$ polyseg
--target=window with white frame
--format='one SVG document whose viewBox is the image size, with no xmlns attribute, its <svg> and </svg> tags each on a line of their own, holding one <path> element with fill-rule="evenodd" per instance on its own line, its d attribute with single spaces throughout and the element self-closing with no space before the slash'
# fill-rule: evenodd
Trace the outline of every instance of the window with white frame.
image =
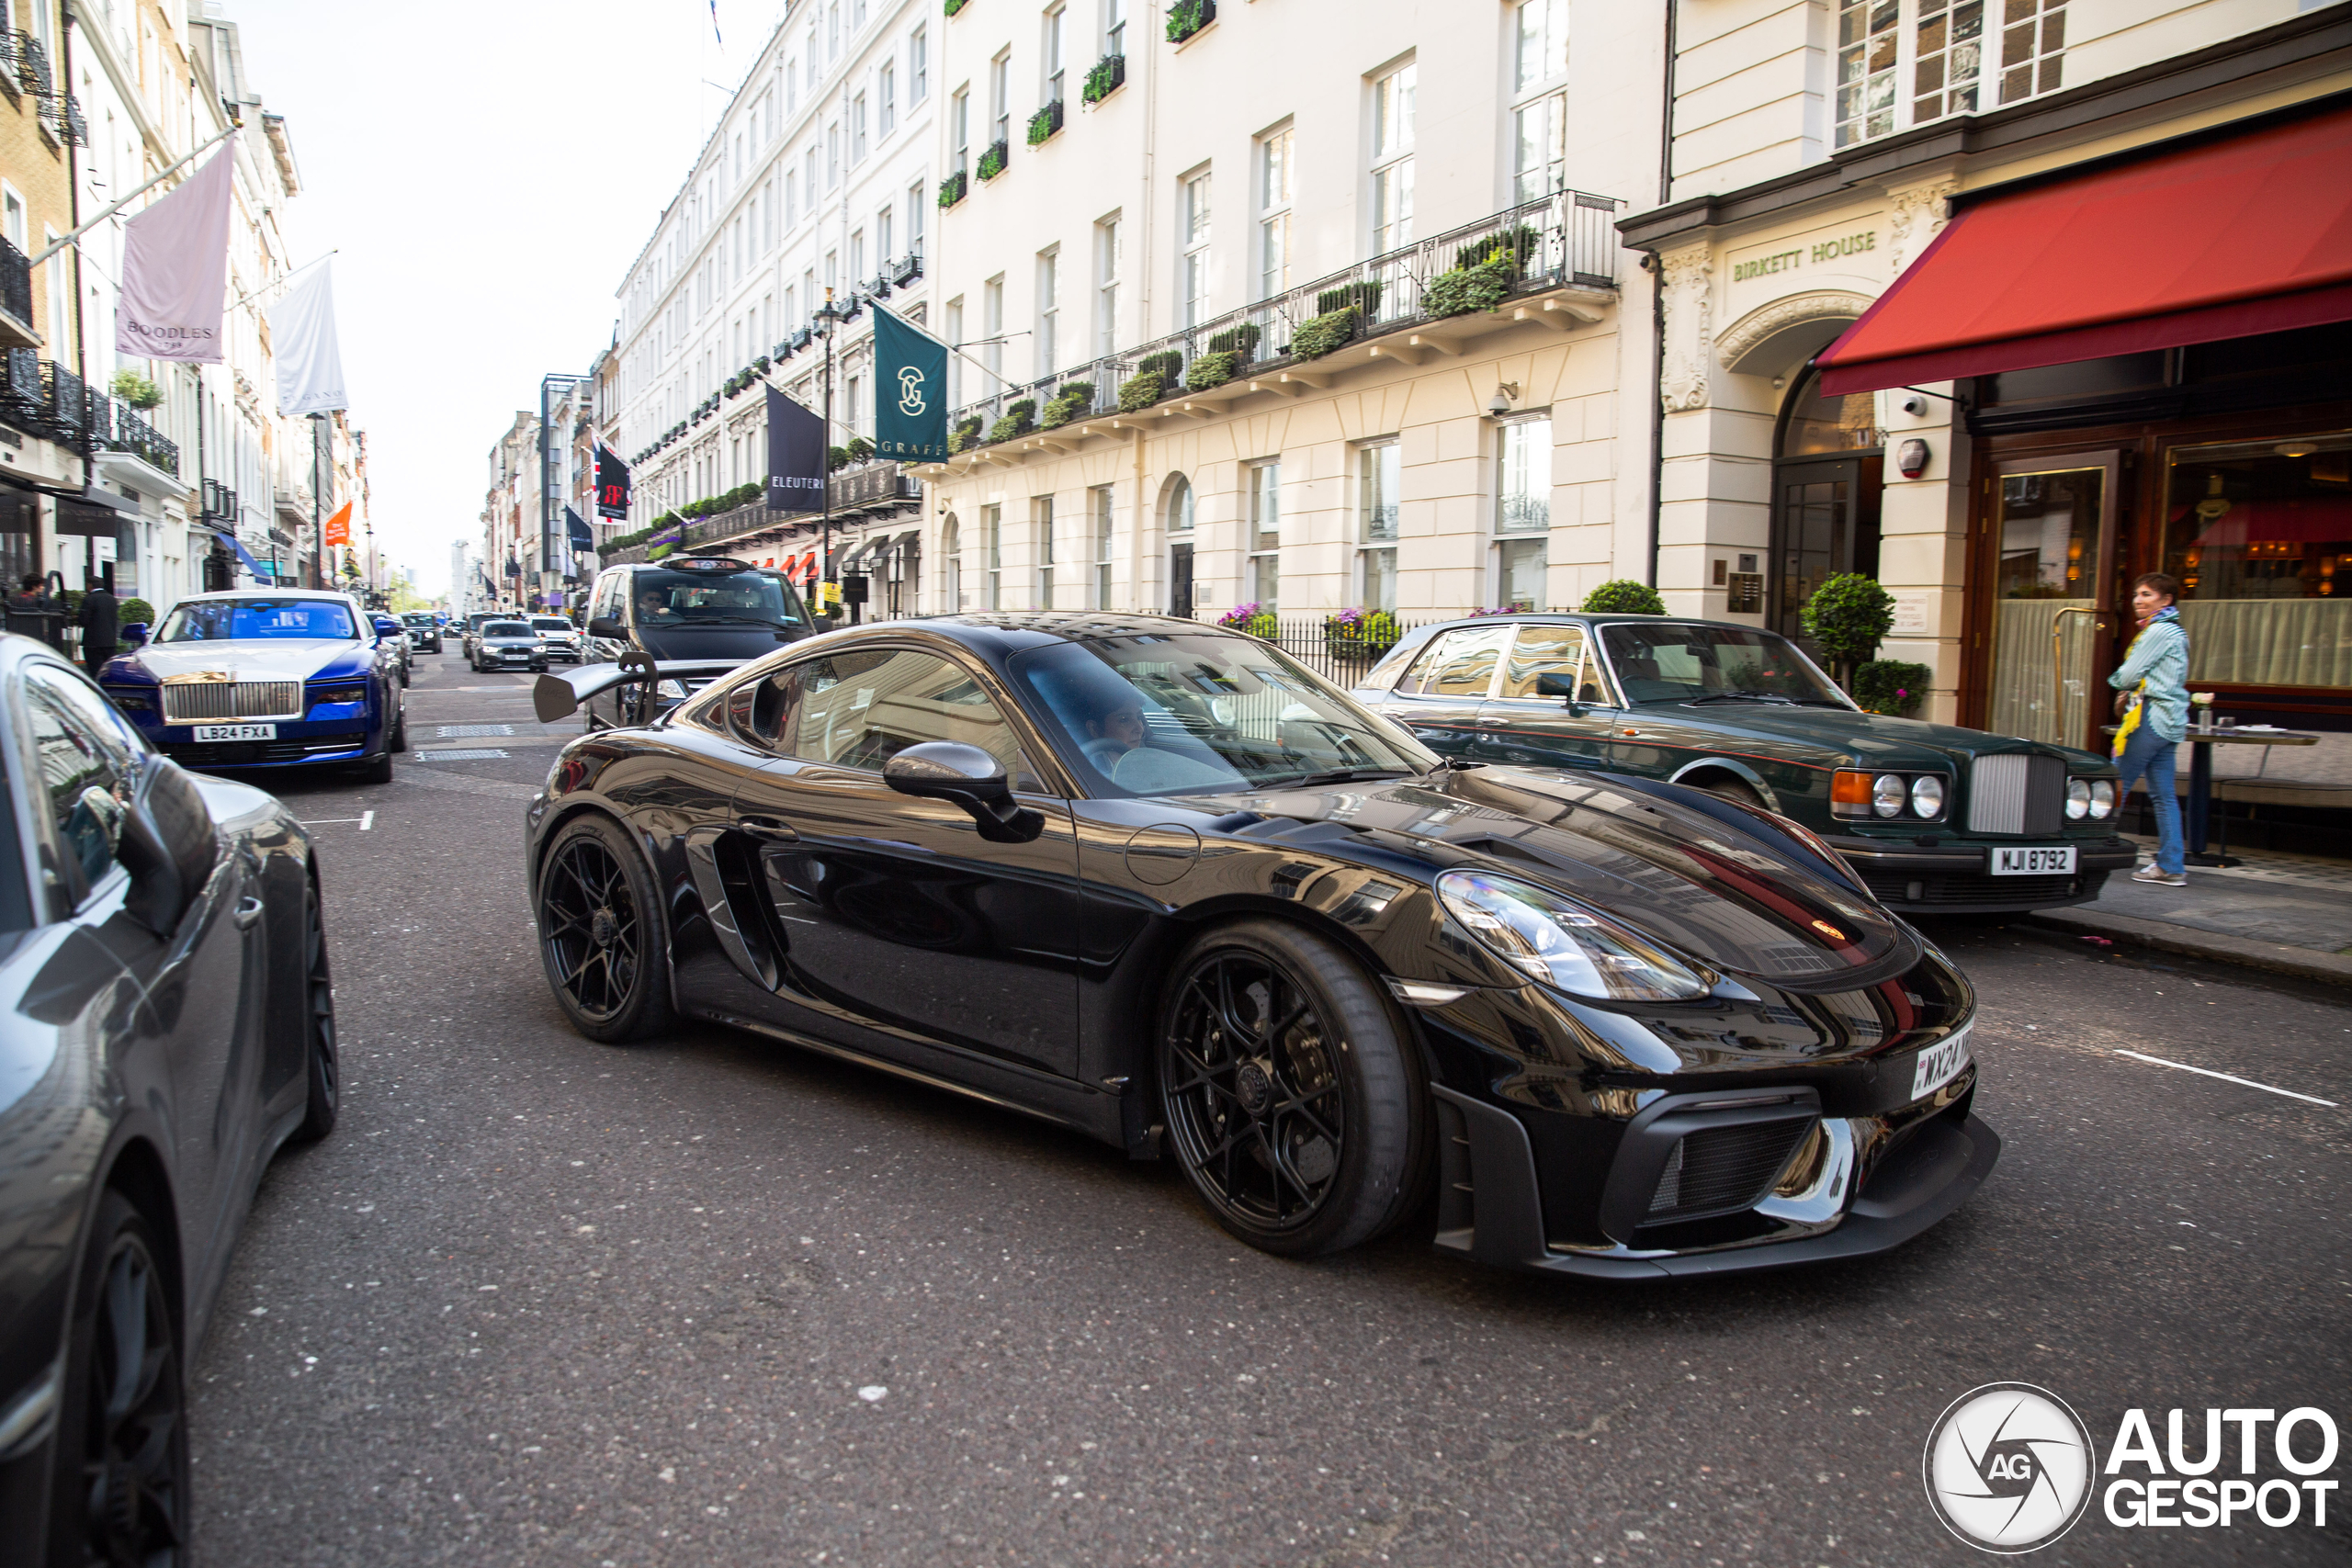
<svg viewBox="0 0 2352 1568">
<path fill-rule="evenodd" d="M 1094 243 L 1096 283 L 1095 289 L 1095 333 L 1097 355 L 1109 355 L 1116 351 L 1121 265 L 1121 218 L 1116 212 L 1096 222 Z"/>
<path fill-rule="evenodd" d="M 786 61 L 783 74 L 786 91 L 785 96 L 786 111 L 787 115 L 797 111 L 799 81 L 798 62 L 795 59 Z"/>
<path fill-rule="evenodd" d="M 887 205 L 877 210 L 875 219 L 876 269 L 878 274 L 888 268 L 894 258 L 895 214 L 892 208 Z"/>
<path fill-rule="evenodd" d="M 1040 378 L 1049 376 L 1058 364 L 1058 246 L 1039 253 L 1036 259 L 1035 288 L 1037 321 L 1035 334 L 1035 375 Z"/>
<path fill-rule="evenodd" d="M 877 73 L 876 134 L 878 139 L 887 139 L 894 130 L 897 118 L 897 69 L 894 62 L 886 62 Z"/>
<path fill-rule="evenodd" d="M 1522 0 L 1516 8 L 1512 47 L 1512 114 L 1513 202 L 1537 201 L 1566 188 L 1566 80 L 1568 52 L 1568 0 Z"/>
<path fill-rule="evenodd" d="M 927 206 L 925 182 L 920 176 L 910 184 L 905 194 L 907 254 L 920 256 L 923 250 Z"/>
<path fill-rule="evenodd" d="M 910 106 L 921 102 L 926 97 L 928 87 L 928 40 L 926 28 L 918 27 L 909 35 L 908 51 L 908 101 Z"/>
<path fill-rule="evenodd" d="M 1034 498 L 1031 502 L 1035 570 L 1035 594 L 1034 607 L 1042 610 L 1055 608 L 1055 550 L 1053 498 L 1047 495 Z"/>
<path fill-rule="evenodd" d="M 992 143 L 1009 143 L 1011 98 L 1010 94 L 1010 51 L 998 54 L 990 64 L 990 140 Z"/>
<path fill-rule="evenodd" d="M 962 573 L 960 526 L 956 514 L 950 513 L 944 515 L 941 531 L 940 553 L 942 564 L 944 606 L 952 613 L 966 607 Z"/>
<path fill-rule="evenodd" d="M 960 88 L 952 96 L 950 123 L 953 170 L 957 175 L 968 173 L 969 116 L 969 89 Z"/>
<path fill-rule="evenodd" d="M 841 9 L 838 0 L 827 6 L 825 17 L 827 55 L 829 61 L 838 58 L 842 43 Z"/>
<path fill-rule="evenodd" d="M 1112 608 L 1112 552 L 1114 530 L 1113 485 L 1093 486 L 1089 491 L 1091 528 L 1091 558 L 1090 609 L 1105 610 Z"/>
<path fill-rule="evenodd" d="M 982 306 L 983 363 L 989 374 L 982 392 L 982 397 L 994 397 L 1001 384 L 1003 352 L 1004 277 L 1000 275 L 984 282 Z"/>
<path fill-rule="evenodd" d="M 1358 581 L 1361 602 L 1365 608 L 1394 613 L 1396 607 L 1397 541 L 1399 537 L 1399 493 L 1401 487 L 1401 451 L 1396 440 L 1388 439 L 1363 444 L 1357 450 L 1359 471 L 1359 547 Z"/>
<path fill-rule="evenodd" d="M 825 139 L 826 162 L 825 186 L 828 191 L 838 187 L 842 171 L 842 138 L 841 126 L 837 121 L 827 124 Z"/>
<path fill-rule="evenodd" d="M 850 264 L 849 281 L 853 289 L 861 285 L 868 276 L 865 265 L 866 254 L 866 235 L 863 227 L 853 231 L 850 239 Z"/>
<path fill-rule="evenodd" d="M 813 18 L 807 31 L 804 56 L 806 64 L 805 84 L 812 92 L 818 86 L 820 75 L 822 58 L 820 47 L 818 28 Z"/>
<path fill-rule="evenodd" d="M 1497 503 L 1494 520 L 1497 604 L 1532 611 L 1544 603 L 1552 468 L 1552 428 L 1548 412 L 1520 416 L 1504 422 L 1498 426 Z"/>
<path fill-rule="evenodd" d="M 960 296 L 946 302 L 944 320 L 946 340 L 951 347 L 959 350 L 964 346 L 964 300 Z M 947 401 L 951 409 L 962 406 L 965 357 L 961 353 L 951 353 L 947 357 Z"/>
<path fill-rule="evenodd" d="M 1373 85 L 1372 251 L 1380 254 L 1404 247 L 1413 240 L 1414 177 L 1414 130 L 1417 65 L 1408 62 L 1376 79 Z"/>
<path fill-rule="evenodd" d="M 787 229 L 797 220 L 799 207 L 798 177 L 797 172 L 787 169 L 784 177 L 784 220 Z"/>
<path fill-rule="evenodd" d="M 867 152 L 867 105 L 865 94 L 860 93 L 853 96 L 851 107 L 851 136 L 850 157 L 853 165 L 863 164 Z"/>
<path fill-rule="evenodd" d="M 1101 51 L 1103 57 L 1124 56 L 1124 37 L 1127 17 L 1126 0 L 1101 0 L 1102 29 Z"/>
<path fill-rule="evenodd" d="M 1842 148 L 1950 116 L 1978 112 L 2057 90 L 2062 87 L 2067 0 L 1838 0 L 1835 145 Z"/>
<path fill-rule="evenodd" d="M 1044 15 L 1041 56 L 1041 104 L 1063 103 L 1065 84 L 1065 55 L 1064 51 L 1066 11 L 1064 6 L 1057 5 L 1048 9 Z"/>
<path fill-rule="evenodd" d="M 1182 180 L 1178 230 L 1181 249 L 1179 297 L 1182 310 L 1181 325 L 1190 327 L 1205 319 L 1209 312 L 1210 268 L 1210 173 L 1204 169 Z"/>
<path fill-rule="evenodd" d="M 1260 195 L 1258 297 L 1269 299 L 1284 291 L 1290 285 L 1294 162 L 1293 129 L 1287 126 L 1261 137 L 1259 152 Z"/>
<path fill-rule="evenodd" d="M 1246 470 L 1249 520 L 1249 596 L 1271 613 L 1279 604 L 1280 528 L 1280 461 L 1272 460 L 1250 465 Z"/>
<path fill-rule="evenodd" d="M 1002 601 L 1001 505 L 991 503 L 982 508 L 983 609 L 993 611 L 1004 608 Z"/>
<path fill-rule="evenodd" d="M 853 34 L 861 29 L 865 23 L 867 12 L 866 0 L 852 0 L 851 21 L 851 29 Z"/>
</svg>

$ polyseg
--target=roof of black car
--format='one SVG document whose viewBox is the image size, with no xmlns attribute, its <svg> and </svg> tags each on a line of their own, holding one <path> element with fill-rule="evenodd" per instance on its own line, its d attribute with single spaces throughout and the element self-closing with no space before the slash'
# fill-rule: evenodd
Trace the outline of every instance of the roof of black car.
<svg viewBox="0 0 2352 1568">
<path fill-rule="evenodd" d="M 1035 644 L 1035 639 L 1085 640 L 1090 638 L 1213 634 L 1229 635 L 1226 628 L 1187 618 L 1142 612 L 982 612 L 921 617 L 908 622 L 880 623 L 876 625 L 914 626 L 944 633 L 967 644 L 988 644 L 1008 649 Z"/>
</svg>

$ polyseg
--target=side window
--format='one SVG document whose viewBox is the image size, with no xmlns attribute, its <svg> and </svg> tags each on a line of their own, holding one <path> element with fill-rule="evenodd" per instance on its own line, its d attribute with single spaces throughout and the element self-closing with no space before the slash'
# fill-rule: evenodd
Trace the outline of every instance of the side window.
<svg viewBox="0 0 2352 1568">
<path fill-rule="evenodd" d="M 1544 694 L 1537 690 L 1537 677 L 1549 674 L 1568 675 L 1576 679 L 1576 700 L 1586 703 L 1604 703 L 1597 670 L 1588 658 L 1585 629 L 1577 626 L 1521 625 L 1509 659 L 1500 696 L 1514 698 L 1536 698 Z"/>
<path fill-rule="evenodd" d="M 62 680 L 37 668 L 26 677 L 26 702 L 41 782 L 64 863 L 58 869 L 75 905 L 105 876 L 113 859 L 129 798 L 130 754 L 119 736 L 108 733 L 108 727 L 95 726 L 61 694 Z"/>
<path fill-rule="evenodd" d="M 37 684 L 58 700 L 69 713 L 77 716 L 126 774 L 135 774 L 141 761 L 150 753 L 150 747 L 133 725 L 101 693 L 75 674 L 34 664 L 27 671 L 28 685 Z"/>
<path fill-rule="evenodd" d="M 1422 695 L 1476 698 L 1486 696 L 1513 627 L 1508 626 L 1460 628 L 1442 635 L 1415 664 L 1397 688 L 1400 693 L 1416 692 Z"/>
<path fill-rule="evenodd" d="M 876 772 L 898 751 L 921 741 L 953 740 L 981 747 L 1002 761 L 1014 790 L 1036 794 L 1042 787 L 1021 750 L 1016 735 L 985 689 L 962 667 L 935 655 L 910 650 L 876 649 L 814 659 L 791 667 L 801 682 L 776 749 L 807 761 Z"/>
</svg>

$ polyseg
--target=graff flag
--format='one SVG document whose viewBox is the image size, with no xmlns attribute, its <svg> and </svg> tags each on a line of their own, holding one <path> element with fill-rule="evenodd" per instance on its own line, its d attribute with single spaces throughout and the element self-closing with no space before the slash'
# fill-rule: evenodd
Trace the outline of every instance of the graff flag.
<svg viewBox="0 0 2352 1568">
<path fill-rule="evenodd" d="M 328 547 L 340 546 L 348 547 L 350 543 L 349 525 L 352 508 L 352 502 L 346 502 L 324 521 L 323 528 L 323 543 Z"/>
<path fill-rule="evenodd" d="M 823 418 L 772 387 L 766 389 L 768 444 L 767 510 L 781 513 L 808 513 L 822 510 L 827 455 Z"/>
<path fill-rule="evenodd" d="M 267 314 L 277 365 L 279 413 L 290 416 L 348 409 L 334 312 L 330 263 L 321 263 Z"/>
<path fill-rule="evenodd" d="M 875 384 L 876 401 L 875 456 L 902 461 L 943 461 L 947 457 L 945 390 L 947 345 L 891 312 L 878 307 L 874 310 Z"/>
<path fill-rule="evenodd" d="M 141 356 L 185 362 L 220 363 L 235 147 L 233 136 L 184 183 L 128 220 L 117 314 L 117 352 Z"/>
<path fill-rule="evenodd" d="M 606 518 L 627 518 L 631 500 L 631 472 L 629 467 L 605 446 L 599 442 L 595 446 L 597 471 L 596 476 L 597 492 L 595 507 L 599 516 Z"/>
</svg>

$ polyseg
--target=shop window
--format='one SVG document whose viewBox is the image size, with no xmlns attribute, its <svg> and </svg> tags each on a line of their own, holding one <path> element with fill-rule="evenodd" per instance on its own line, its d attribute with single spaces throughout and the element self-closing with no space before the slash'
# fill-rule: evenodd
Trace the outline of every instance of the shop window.
<svg viewBox="0 0 2352 1568">
<path fill-rule="evenodd" d="M 2283 439 L 2173 448 L 2168 459 L 2162 568 L 2182 581 L 2181 619 L 2190 639 L 2192 682 L 2276 686 L 2352 687 L 2352 433 L 2339 431 Z"/>
</svg>

